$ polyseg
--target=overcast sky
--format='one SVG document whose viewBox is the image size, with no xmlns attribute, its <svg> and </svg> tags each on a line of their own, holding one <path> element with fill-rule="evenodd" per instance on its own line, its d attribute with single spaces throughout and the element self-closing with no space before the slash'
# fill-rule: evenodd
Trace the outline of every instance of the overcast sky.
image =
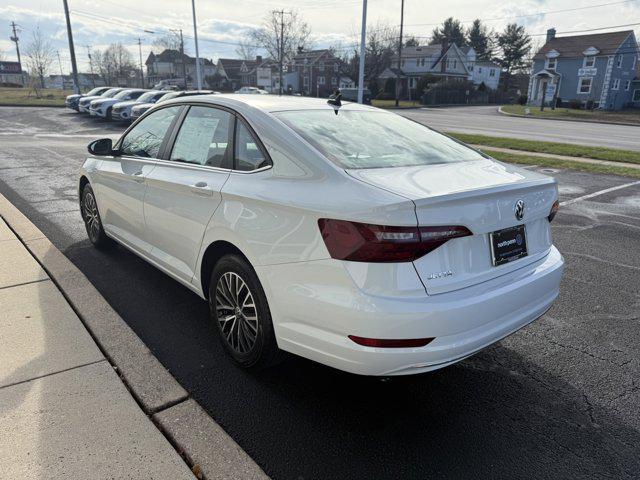
<svg viewBox="0 0 640 480">
<path fill-rule="evenodd" d="M 495 0 L 486 1 L 454 0 L 443 2 L 420 0 L 405 0 L 405 32 L 426 41 L 434 26 L 450 16 L 469 22 L 476 18 L 486 19 L 490 27 L 501 29 L 506 23 L 514 21 L 525 26 L 530 34 L 542 34 L 552 25 L 560 32 L 635 23 L 640 23 L 640 0 Z M 196 0 L 201 56 L 213 59 L 236 56 L 234 42 L 241 40 L 248 30 L 259 25 L 268 11 L 276 8 L 297 9 L 311 26 L 315 47 L 337 45 L 350 46 L 361 28 L 362 0 L 277 0 L 272 3 L 260 0 Z M 149 52 L 154 38 L 173 28 L 183 28 L 187 52 L 194 53 L 191 0 L 69 0 L 76 51 L 80 71 L 88 71 L 87 44 L 96 49 L 103 49 L 111 43 L 121 41 L 138 58 L 138 36 L 142 41 L 143 60 Z M 60 54 L 64 73 L 69 71 L 69 56 L 62 0 L 0 0 L 0 50 L 8 60 L 15 60 L 15 46 L 9 39 L 11 33 L 10 22 L 14 21 L 21 26 L 20 40 L 22 49 L 26 48 L 34 29 L 38 27 L 46 34 Z M 369 0 L 367 25 L 373 26 L 380 21 L 399 25 L 400 0 Z M 557 11 L 603 4 L 614 4 L 568 12 Z M 56 61 L 53 73 L 60 72 Z M 533 37 L 540 43 L 544 37 Z"/>
</svg>

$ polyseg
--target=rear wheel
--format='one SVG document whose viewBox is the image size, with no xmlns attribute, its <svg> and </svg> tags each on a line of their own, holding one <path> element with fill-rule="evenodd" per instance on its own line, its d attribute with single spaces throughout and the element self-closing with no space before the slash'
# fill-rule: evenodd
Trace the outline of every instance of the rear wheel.
<svg viewBox="0 0 640 480">
<path fill-rule="evenodd" d="M 239 255 L 224 255 L 213 269 L 209 290 L 209 301 L 211 317 L 217 327 L 222 345 L 235 362 L 245 368 L 259 369 L 273 365 L 281 359 L 282 353 L 277 347 L 270 313 L 265 294 L 257 277 L 251 266 Z"/>
<path fill-rule="evenodd" d="M 91 185 L 87 183 L 82 190 L 81 207 L 81 211 L 87 233 L 90 241 L 97 248 L 102 249 L 111 247 L 115 243 L 105 233 L 102 225 L 100 216 L 98 211 L 97 202 L 93 191 Z"/>
</svg>

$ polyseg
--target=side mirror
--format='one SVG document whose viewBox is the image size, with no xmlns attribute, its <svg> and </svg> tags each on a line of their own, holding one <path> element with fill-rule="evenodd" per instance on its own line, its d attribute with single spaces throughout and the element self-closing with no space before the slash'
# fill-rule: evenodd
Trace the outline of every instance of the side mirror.
<svg viewBox="0 0 640 480">
<path fill-rule="evenodd" d="M 102 139 L 96 140 L 90 143 L 87 148 L 90 154 L 97 156 L 113 155 L 112 140 L 109 138 L 104 138 Z"/>
</svg>

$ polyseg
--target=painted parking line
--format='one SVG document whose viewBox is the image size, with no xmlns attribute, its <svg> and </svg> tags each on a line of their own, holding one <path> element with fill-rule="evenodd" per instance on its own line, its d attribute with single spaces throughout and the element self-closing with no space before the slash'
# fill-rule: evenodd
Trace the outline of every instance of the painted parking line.
<svg viewBox="0 0 640 480">
<path fill-rule="evenodd" d="M 566 206 L 577 202 L 595 197 L 601 195 L 614 191 L 637 185 L 640 185 L 640 181 L 636 181 L 625 184 L 609 188 L 595 192 L 572 199 L 565 201 L 560 203 L 561 206 Z"/>
</svg>

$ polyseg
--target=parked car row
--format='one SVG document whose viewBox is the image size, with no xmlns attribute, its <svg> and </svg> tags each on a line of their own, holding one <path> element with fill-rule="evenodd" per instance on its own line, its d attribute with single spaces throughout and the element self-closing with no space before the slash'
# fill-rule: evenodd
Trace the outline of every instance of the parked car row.
<svg viewBox="0 0 640 480">
<path fill-rule="evenodd" d="M 135 120 L 155 104 L 174 98 L 185 96 L 201 95 L 219 93 L 209 90 L 172 91 L 160 90 L 150 90 L 135 88 L 109 87 L 98 87 L 84 94 L 76 94 L 67 96 L 65 102 L 66 107 L 82 113 L 88 113 L 92 116 L 114 121 L 131 122 Z"/>
</svg>

